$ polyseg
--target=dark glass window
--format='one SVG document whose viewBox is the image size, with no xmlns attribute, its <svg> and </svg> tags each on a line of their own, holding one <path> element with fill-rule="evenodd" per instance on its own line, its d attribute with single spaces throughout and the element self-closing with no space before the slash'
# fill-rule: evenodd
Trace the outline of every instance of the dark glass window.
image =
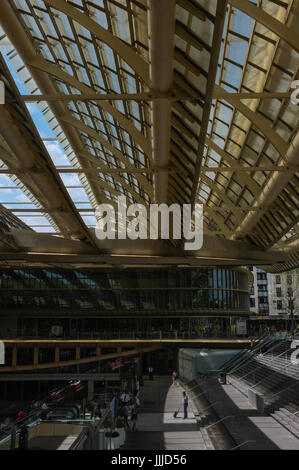
<svg viewBox="0 0 299 470">
<path fill-rule="evenodd" d="M 257 280 L 267 280 L 267 274 L 265 273 L 257 273 Z"/>
<path fill-rule="evenodd" d="M 278 310 L 282 310 L 282 302 L 283 301 L 279 300 L 277 302 L 277 308 Z"/>
</svg>

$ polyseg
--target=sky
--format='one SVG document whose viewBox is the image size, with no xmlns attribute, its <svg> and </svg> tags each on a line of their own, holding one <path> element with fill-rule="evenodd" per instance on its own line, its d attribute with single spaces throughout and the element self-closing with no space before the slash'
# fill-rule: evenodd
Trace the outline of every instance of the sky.
<svg viewBox="0 0 299 470">
<path fill-rule="evenodd" d="M 5 175 L 0 175 L 0 187 L 10 187 L 10 189 L 0 189 L 0 202 L 16 202 L 20 203 L 29 202 L 29 200 L 19 188 L 13 189 L 14 183 Z M 42 139 L 53 139 L 55 136 L 42 113 L 37 105 L 33 103 L 27 103 L 27 107 Z M 18 74 L 16 73 L 12 64 L 17 68 L 16 64 L 20 65 L 20 58 L 11 60 L 9 58 L 12 50 L 11 46 L 0 46 L 1 51 L 14 80 L 21 94 L 31 94 L 32 80 L 26 88 Z M 72 199 L 75 203 L 79 201 L 84 202 L 89 202 L 88 197 L 77 175 L 78 174 L 60 174 L 65 186 L 81 186 L 81 188 L 67 188 Z M 58 141 L 45 141 L 44 143 L 55 166 L 59 166 L 70 167 L 70 162 L 64 152 Z M 252 29 L 252 20 L 247 16 L 241 12 L 236 10 L 234 14 L 234 22 L 230 26 L 236 32 L 244 36 L 249 37 Z M 236 38 L 236 41 L 230 43 L 230 47 L 226 53 L 229 58 L 236 62 L 243 64 L 245 60 L 248 46 L 247 42 Z M 242 70 L 232 64 L 226 63 L 224 79 L 235 87 L 239 86 Z M 118 21 L 119 35 L 125 40 L 130 40 L 127 36 L 129 30 L 128 26 L 128 19 L 124 10 L 117 8 L 116 12 Z M 22 216 L 18 216 L 29 225 L 44 224 L 50 229 L 50 225 L 48 220 L 44 216 L 32 218 Z M 107 59 L 112 70 L 115 69 L 113 54 L 111 48 L 104 44 Z M 94 216 L 81 216 L 87 225 L 96 225 L 96 220 Z M 104 27 L 109 27 L 105 23 L 105 14 L 97 9 L 95 14 L 103 16 L 97 18 L 100 24 Z M 229 122 L 229 110 L 223 106 L 220 113 L 223 120 Z M 226 133 L 226 128 L 222 129 L 220 122 L 216 131 L 221 135 Z M 33 205 L 22 205 L 18 204 L 15 208 L 33 208 Z M 131 92 L 136 92 L 135 80 L 129 84 L 134 86 Z M 138 106 L 131 111 L 139 116 Z M 215 173 L 207 174 L 211 179 L 215 179 Z M 40 227 L 35 229 L 39 231 L 45 231 L 47 228 Z M 92 207 L 89 205 L 77 205 L 77 207 Z M 229 91 L 233 91 L 230 87 L 223 85 Z M 222 146 L 222 142 L 220 140 L 217 145 Z M 68 21 L 64 22 L 67 28 Z M 139 122 L 135 121 L 136 128 Z M 115 74 L 111 73 L 112 79 Z M 85 34 L 90 34 L 87 30 Z M 11 208 L 12 206 L 5 205 Z"/>
<path fill-rule="evenodd" d="M 6 207 L 10 209 L 32 209 L 37 207 L 34 204 L 30 203 L 30 199 L 25 195 L 7 175 L 0 175 L 0 201 Z M 42 139 L 54 139 L 55 136 L 45 118 L 39 108 L 35 103 L 27 103 L 26 106 L 39 133 Z M 29 210 L 27 214 L 16 214 L 19 218 L 36 231 L 43 232 L 55 232 L 47 218 L 40 213 L 34 214 L 34 218 Z M 43 141 L 55 166 L 70 167 L 70 163 L 58 141 Z M 21 94 L 30 94 L 14 69 L 7 53 L 7 46 L 1 46 L 0 50 L 8 67 L 18 89 Z M 67 189 L 73 201 L 89 202 L 89 199 L 83 187 L 81 188 L 71 188 Z M 77 174 L 60 174 L 62 180 L 65 186 L 82 186 Z M 82 215 L 83 219 L 88 226 L 96 226 L 96 220 L 94 216 L 86 215 Z M 8 202 L 12 202 L 19 203 L 14 205 L 4 204 Z M 33 227 L 37 225 L 46 225 L 46 227 Z M 92 206 L 88 205 L 80 206 L 88 208 Z M 8 189 L 1 189 L 4 187 Z"/>
</svg>

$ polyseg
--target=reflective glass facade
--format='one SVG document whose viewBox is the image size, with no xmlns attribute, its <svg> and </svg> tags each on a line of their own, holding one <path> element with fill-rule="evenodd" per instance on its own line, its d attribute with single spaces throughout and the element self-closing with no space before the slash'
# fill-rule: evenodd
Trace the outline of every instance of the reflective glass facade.
<svg viewBox="0 0 299 470">
<path fill-rule="evenodd" d="M 248 278 L 246 272 L 219 268 L 215 269 L 207 268 L 196 269 L 154 268 L 133 269 L 103 269 L 74 271 L 68 270 L 51 270 L 47 269 L 39 270 L 1 270 L 0 275 L 0 306 L 2 314 L 11 310 L 37 316 L 45 314 L 58 315 L 62 313 L 67 315 L 78 314 L 83 311 L 90 314 L 99 316 L 112 315 L 130 315 L 163 313 L 174 314 L 179 312 L 196 314 L 196 312 L 249 312 Z"/>
</svg>

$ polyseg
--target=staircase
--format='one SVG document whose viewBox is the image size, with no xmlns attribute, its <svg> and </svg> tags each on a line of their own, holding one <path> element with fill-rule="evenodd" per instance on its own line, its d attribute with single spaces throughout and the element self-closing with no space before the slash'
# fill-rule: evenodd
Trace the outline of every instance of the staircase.
<svg viewBox="0 0 299 470">
<path fill-rule="evenodd" d="M 266 352 L 257 355 L 237 368 L 233 368 L 228 375 L 228 379 L 231 384 L 245 395 L 248 396 L 248 388 L 254 389 L 258 393 L 263 396 L 265 405 L 264 411 L 271 416 L 299 439 L 299 365 L 291 364 L 290 357 L 293 350 L 290 348 L 291 342 L 286 340 L 279 343 Z"/>
</svg>

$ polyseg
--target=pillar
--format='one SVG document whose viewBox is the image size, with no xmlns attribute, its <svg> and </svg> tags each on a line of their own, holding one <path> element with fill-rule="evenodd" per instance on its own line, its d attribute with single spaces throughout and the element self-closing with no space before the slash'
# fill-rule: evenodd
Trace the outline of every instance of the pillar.
<svg viewBox="0 0 299 470">
<path fill-rule="evenodd" d="M 92 379 L 90 380 L 88 380 L 88 400 L 91 400 L 93 398 L 94 392 L 94 380 Z"/>
</svg>

